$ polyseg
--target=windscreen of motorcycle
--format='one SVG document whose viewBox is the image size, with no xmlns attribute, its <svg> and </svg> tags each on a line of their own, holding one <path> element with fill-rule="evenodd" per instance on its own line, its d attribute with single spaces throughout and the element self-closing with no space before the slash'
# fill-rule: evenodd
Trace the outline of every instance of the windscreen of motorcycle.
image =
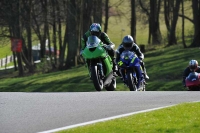
<svg viewBox="0 0 200 133">
<path fill-rule="evenodd" d="M 124 50 L 120 56 L 121 59 L 125 60 L 129 60 L 133 58 L 135 56 L 136 56 L 134 52 L 127 50 L 125 50 L 125 52 Z"/>
<path fill-rule="evenodd" d="M 98 46 L 101 41 L 98 37 L 94 36 L 89 36 L 87 42 L 86 43 L 86 47 L 89 48 L 93 48 Z"/>
<path fill-rule="evenodd" d="M 194 81 L 198 79 L 198 73 L 196 72 L 192 72 L 188 75 L 187 79 L 191 81 Z"/>
</svg>

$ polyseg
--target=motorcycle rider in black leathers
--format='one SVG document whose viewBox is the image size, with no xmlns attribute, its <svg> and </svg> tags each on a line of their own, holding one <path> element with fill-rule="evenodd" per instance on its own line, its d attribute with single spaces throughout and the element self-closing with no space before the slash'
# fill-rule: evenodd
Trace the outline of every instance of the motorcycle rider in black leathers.
<svg viewBox="0 0 200 133">
<path fill-rule="evenodd" d="M 189 64 L 187 68 L 186 67 L 183 73 L 183 78 L 182 83 L 184 87 L 186 87 L 185 80 L 188 75 L 192 72 L 195 72 L 200 73 L 200 66 L 198 66 L 198 62 L 195 60 L 191 60 L 190 59 Z"/>
<path fill-rule="evenodd" d="M 103 43 L 103 44 L 107 44 L 106 49 L 108 53 L 112 59 L 113 63 L 113 68 L 114 76 L 118 76 L 116 75 L 116 71 L 118 71 L 117 64 L 115 62 L 115 49 L 114 51 L 115 44 L 111 42 L 111 41 L 106 33 L 101 31 L 101 27 L 100 24 L 96 23 L 93 23 L 90 27 L 90 28 L 83 36 L 81 40 L 81 50 L 82 48 L 80 55 L 81 55 L 83 50 L 86 46 L 86 43 L 89 36 L 93 35 L 98 37 Z"/>
<path fill-rule="evenodd" d="M 147 74 L 146 69 L 144 65 L 144 62 L 142 60 L 144 59 L 144 55 L 143 54 L 140 50 L 140 49 L 136 43 L 134 43 L 134 40 L 132 36 L 130 35 L 128 35 L 124 37 L 122 43 L 122 45 L 121 43 L 116 51 L 116 62 L 118 62 L 120 58 L 121 53 L 125 50 L 129 50 L 135 52 L 138 57 L 141 61 L 140 63 L 144 73 L 145 77 L 143 78 L 148 79 L 149 79 L 149 76 Z"/>
</svg>

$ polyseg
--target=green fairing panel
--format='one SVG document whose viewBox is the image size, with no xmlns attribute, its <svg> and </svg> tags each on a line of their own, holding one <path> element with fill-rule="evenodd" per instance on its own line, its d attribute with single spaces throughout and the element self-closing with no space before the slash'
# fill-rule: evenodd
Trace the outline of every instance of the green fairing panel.
<svg viewBox="0 0 200 133">
<path fill-rule="evenodd" d="M 99 58 L 101 58 L 105 57 L 107 54 L 104 48 L 100 46 L 99 46 L 95 48 L 99 49 L 97 50 L 91 51 L 87 48 L 84 49 L 83 53 L 83 57 L 87 59 L 92 59 L 101 57 Z"/>
<path fill-rule="evenodd" d="M 109 72 L 113 71 L 112 70 L 113 65 L 112 60 L 109 55 L 108 58 L 106 58 L 103 60 L 106 67 L 107 72 L 106 75 L 107 77 L 109 73 Z"/>
</svg>

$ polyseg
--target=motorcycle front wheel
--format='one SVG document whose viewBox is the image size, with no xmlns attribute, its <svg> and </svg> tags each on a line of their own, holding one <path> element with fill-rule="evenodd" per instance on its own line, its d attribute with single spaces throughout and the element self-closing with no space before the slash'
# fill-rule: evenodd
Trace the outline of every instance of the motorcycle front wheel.
<svg viewBox="0 0 200 133">
<path fill-rule="evenodd" d="M 131 72 L 128 72 L 127 74 L 128 84 L 130 91 L 137 91 L 137 88 L 135 83 Z"/>
<path fill-rule="evenodd" d="M 100 70 L 98 70 L 96 65 L 94 66 L 92 66 L 91 69 L 91 74 L 94 86 L 97 91 L 101 91 L 103 88 L 103 81 L 100 77 Z"/>
</svg>

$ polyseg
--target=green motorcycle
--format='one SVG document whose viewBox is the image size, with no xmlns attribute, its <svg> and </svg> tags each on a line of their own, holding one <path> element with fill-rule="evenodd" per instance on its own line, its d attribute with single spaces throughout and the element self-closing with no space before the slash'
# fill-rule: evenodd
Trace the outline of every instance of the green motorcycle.
<svg viewBox="0 0 200 133">
<path fill-rule="evenodd" d="M 106 50 L 106 44 L 103 44 L 103 43 L 98 37 L 94 36 L 89 36 L 87 41 L 86 44 L 86 48 L 82 51 L 82 55 L 86 62 L 89 73 L 90 78 L 93 82 L 94 86 L 97 91 L 101 91 L 104 87 L 107 91 L 114 91 L 116 88 L 116 78 L 117 77 L 113 76 L 113 72 L 112 67 L 113 69 L 113 63 L 111 58 L 108 54 Z"/>
</svg>

